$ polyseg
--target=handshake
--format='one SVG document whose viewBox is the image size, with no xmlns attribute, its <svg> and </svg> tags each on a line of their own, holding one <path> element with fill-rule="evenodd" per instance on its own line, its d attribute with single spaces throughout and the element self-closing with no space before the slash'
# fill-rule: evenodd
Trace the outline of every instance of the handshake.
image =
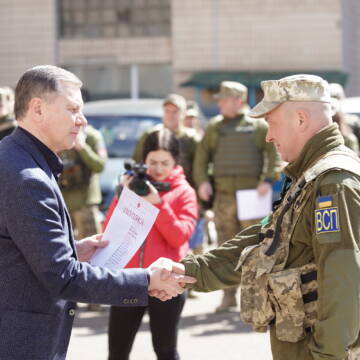
<svg viewBox="0 0 360 360">
<path fill-rule="evenodd" d="M 159 258 L 147 268 L 150 278 L 148 290 L 149 295 L 157 298 L 163 301 L 165 301 L 177 296 L 185 291 L 185 285 L 188 283 L 195 283 L 197 279 L 185 275 L 185 268 L 183 264 L 175 262 L 166 258 Z"/>
</svg>

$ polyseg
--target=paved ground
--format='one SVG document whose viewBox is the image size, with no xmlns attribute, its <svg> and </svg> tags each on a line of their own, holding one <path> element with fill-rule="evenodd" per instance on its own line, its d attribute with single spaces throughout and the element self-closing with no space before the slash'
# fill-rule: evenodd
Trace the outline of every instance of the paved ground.
<svg viewBox="0 0 360 360">
<path fill-rule="evenodd" d="M 183 314 L 179 336 L 179 349 L 182 360 L 249 360 L 271 360 L 268 334 L 260 334 L 252 332 L 249 326 L 242 323 L 237 312 L 214 314 L 213 310 L 220 301 L 221 291 L 207 294 L 197 293 L 197 298 L 187 300 Z M 92 360 L 107 360 L 107 326 L 108 308 L 104 306 L 102 312 L 86 312 L 83 307 L 79 308 L 73 332 L 67 360 L 77 360 L 81 359 Z M 131 356 L 131 360 L 157 360 L 152 349 L 147 316 L 145 317 L 142 326 L 137 335 Z"/>
</svg>

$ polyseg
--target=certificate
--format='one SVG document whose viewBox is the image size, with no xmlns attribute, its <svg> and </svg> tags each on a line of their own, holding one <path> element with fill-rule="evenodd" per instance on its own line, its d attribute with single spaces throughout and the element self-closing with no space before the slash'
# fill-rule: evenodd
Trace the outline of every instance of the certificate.
<svg viewBox="0 0 360 360">
<path fill-rule="evenodd" d="M 238 190 L 236 193 L 237 208 L 238 220 L 251 220 L 260 219 L 266 216 L 271 212 L 272 202 L 272 190 L 269 190 L 264 196 L 260 196 L 256 189 L 251 189 L 247 190 Z"/>
<path fill-rule="evenodd" d="M 157 208 L 130 190 L 126 187 L 124 187 L 116 207 L 110 219 L 103 235 L 103 239 L 110 241 L 107 247 L 97 250 L 91 259 L 90 264 L 97 266 L 101 266 L 111 270 L 117 270 L 124 267 L 133 256 L 145 240 L 155 221 L 159 211 Z"/>
</svg>

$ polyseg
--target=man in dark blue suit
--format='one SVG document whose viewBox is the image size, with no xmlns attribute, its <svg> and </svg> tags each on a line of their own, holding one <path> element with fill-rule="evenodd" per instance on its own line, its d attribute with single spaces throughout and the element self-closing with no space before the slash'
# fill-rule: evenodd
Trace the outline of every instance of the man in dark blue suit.
<svg viewBox="0 0 360 360">
<path fill-rule="evenodd" d="M 74 242 L 69 216 L 57 183 L 57 179 L 62 170 L 62 164 L 56 153 L 73 146 L 81 127 L 87 124 L 82 112 L 81 82 L 74 74 L 57 67 L 48 65 L 35 67 L 25 72 L 17 84 L 15 95 L 15 113 L 19 126 L 12 134 L 0 142 L 0 335 L 0 359 L 13 360 L 56 360 L 65 359 L 73 321 L 76 301 L 129 306 L 146 306 L 149 292 L 164 300 L 185 291 L 179 283 L 193 280 L 180 275 L 171 276 L 170 271 L 177 269 L 170 260 L 163 259 L 153 264 L 147 269 L 130 269 L 111 272 L 103 268 L 90 266 L 87 262 L 98 247 L 103 247 L 108 244 L 98 235 Z"/>
</svg>

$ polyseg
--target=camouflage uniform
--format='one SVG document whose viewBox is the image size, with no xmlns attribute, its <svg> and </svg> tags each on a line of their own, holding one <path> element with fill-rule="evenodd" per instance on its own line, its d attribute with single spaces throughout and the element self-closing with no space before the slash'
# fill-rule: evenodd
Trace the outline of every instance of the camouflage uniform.
<svg viewBox="0 0 360 360">
<path fill-rule="evenodd" d="M 358 217 L 360 200 L 360 163 L 355 154 L 343 146 L 344 141 L 335 123 L 320 130 L 307 142 L 298 158 L 287 166 L 284 171 L 291 183 L 283 193 L 282 200 L 274 212 L 260 224 L 247 228 L 220 247 L 202 256 L 189 256 L 183 260 L 187 274 L 197 278 L 197 283 L 192 286 L 199 291 L 211 291 L 241 283 L 241 318 L 252 324 L 255 330 L 264 331 L 269 327 L 272 351 L 274 360 L 285 360 L 356 359 L 359 341 L 360 283 L 360 229 Z M 278 84 L 273 87 L 280 85 L 271 96 L 264 85 L 265 100 L 252 110 L 253 116 L 262 115 L 285 101 L 292 100 L 291 84 Z M 295 101 L 314 101 L 327 102 L 329 98 L 322 90 L 325 85 L 317 87 L 311 77 L 302 84 L 297 83 Z M 278 95 L 283 93 L 286 100 L 281 101 Z M 284 94 L 282 86 L 289 93 Z"/>
<path fill-rule="evenodd" d="M 359 153 L 359 143 L 358 138 L 353 131 L 353 127 L 355 128 L 359 126 L 359 119 L 356 115 L 344 114 L 341 110 L 341 100 L 345 98 L 345 94 L 343 89 L 341 85 L 337 83 L 331 83 L 329 85 L 331 100 L 331 104 L 333 112 L 333 121 L 338 123 L 340 131 L 344 138 L 345 145 L 356 153 Z"/>
<path fill-rule="evenodd" d="M 262 182 L 266 181 L 270 183 L 278 179 L 280 171 L 280 159 L 273 145 L 265 140 L 267 129 L 267 123 L 262 119 L 249 118 L 243 110 L 234 118 L 226 118 L 222 114 L 211 119 L 204 136 L 197 149 L 195 157 L 193 175 L 195 184 L 198 188 L 202 183 L 209 181 L 209 167 L 213 165 L 214 191 L 214 217 L 218 238 L 219 245 L 231 238 L 240 231 L 252 224 L 257 223 L 259 219 L 239 221 L 237 214 L 236 191 L 244 189 L 254 189 Z M 236 96 L 241 97 L 247 90 L 243 84 L 225 81 L 221 85 L 219 96 L 227 97 Z M 222 302 L 216 311 L 226 311 L 229 307 L 237 305 L 235 296 L 236 288 L 225 290 Z"/>
<path fill-rule="evenodd" d="M 100 216 L 98 206 L 101 202 L 101 193 L 98 173 L 100 173 L 104 168 L 106 160 L 106 151 L 104 142 L 101 133 L 90 125 L 84 129 L 86 137 L 84 147 L 79 151 L 74 149 L 63 151 L 60 155 L 64 164 L 64 170 L 60 178 L 59 183 L 66 203 L 69 210 L 77 238 L 80 239 L 101 232 Z"/>
</svg>

